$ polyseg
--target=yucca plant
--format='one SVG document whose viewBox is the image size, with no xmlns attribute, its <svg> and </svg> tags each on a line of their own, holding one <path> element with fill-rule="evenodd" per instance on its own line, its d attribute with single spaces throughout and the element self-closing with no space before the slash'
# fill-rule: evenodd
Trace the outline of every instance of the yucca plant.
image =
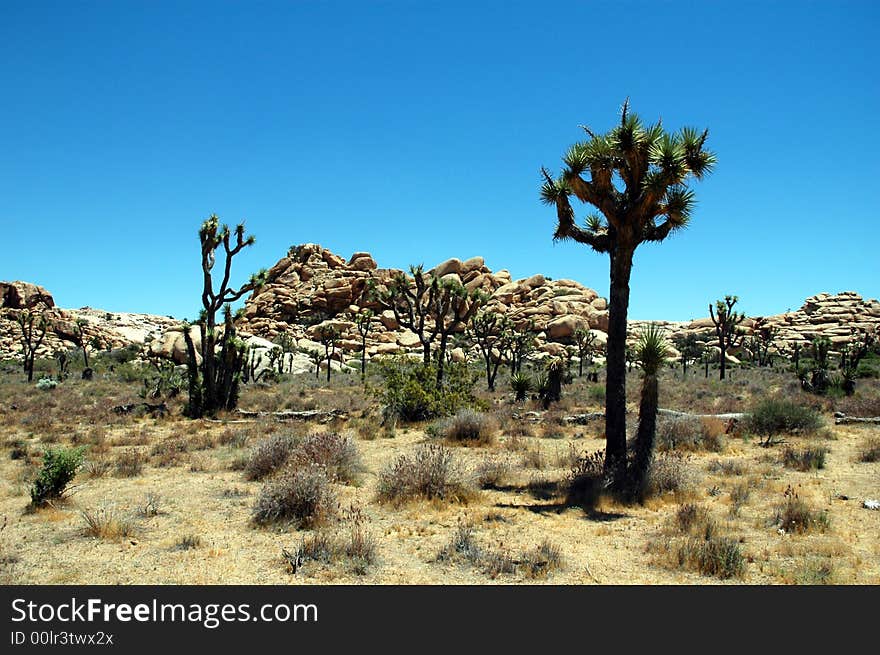
<svg viewBox="0 0 880 655">
<path fill-rule="evenodd" d="M 533 383 L 532 379 L 528 374 L 519 372 L 511 376 L 510 381 L 511 387 L 515 394 L 515 401 L 525 401 L 529 392 L 533 387 Z"/>
<path fill-rule="evenodd" d="M 628 99 L 623 105 L 619 124 L 605 134 L 594 133 L 588 126 L 583 128 L 589 139 L 572 145 L 563 158 L 565 166 L 560 176 L 554 179 L 546 169 L 542 169 L 544 180 L 540 200 L 556 207 L 558 221 L 553 240 L 570 239 L 588 246 L 598 253 L 608 253 L 610 261 L 609 321 L 607 345 L 606 411 L 606 467 L 616 487 L 626 480 L 626 344 L 629 283 L 635 249 L 643 242 L 660 242 L 689 223 L 696 197 L 687 185 L 690 178 L 701 179 L 711 171 L 716 161 L 714 154 L 704 148 L 709 132 L 686 127 L 675 133 L 667 133 L 660 122 L 646 126 L 629 108 Z M 599 213 L 588 216 L 584 225 L 577 225 L 570 201 L 571 196 L 598 209 Z"/>
<path fill-rule="evenodd" d="M 630 472 L 630 491 L 633 498 L 641 500 L 645 494 L 648 472 L 652 458 L 656 431 L 656 419 L 658 407 L 658 381 L 657 374 L 669 352 L 662 328 L 651 323 L 639 336 L 638 343 L 635 352 L 643 372 L 638 425 L 635 446 L 635 452 Z"/>
</svg>

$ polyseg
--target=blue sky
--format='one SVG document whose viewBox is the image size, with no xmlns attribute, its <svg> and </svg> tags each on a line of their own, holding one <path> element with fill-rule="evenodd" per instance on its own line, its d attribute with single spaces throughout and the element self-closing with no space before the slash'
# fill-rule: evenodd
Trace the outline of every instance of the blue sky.
<svg viewBox="0 0 880 655">
<path fill-rule="evenodd" d="M 0 223 L 4 231 L 0 278 L 29 280 L 49 288 L 59 304 L 195 317 L 201 294 L 197 227 L 212 211 L 231 224 L 244 219 L 258 243 L 235 262 L 237 279 L 275 263 L 293 243 L 317 242 L 347 257 L 354 251 L 369 250 L 383 268 L 483 255 L 491 269 L 508 268 L 515 278 L 538 273 L 577 280 L 607 295 L 608 259 L 574 243 L 552 243 L 555 211 L 538 203 L 541 165 L 558 170 L 563 151 L 582 136 L 578 124 L 610 129 L 626 96 L 647 121 L 662 116 L 666 128 L 707 127 L 719 162 L 715 174 L 695 187 L 699 201 L 691 227 L 664 244 L 640 246 L 633 273 L 630 318 L 687 319 L 705 314 L 709 302 L 731 292 L 750 315 L 784 312 L 817 292 L 855 290 L 867 297 L 880 297 L 876 250 L 880 237 L 877 195 L 880 99 L 875 41 L 880 12 L 874 2 L 499 2 L 1 2 L 0 10 Z"/>
</svg>

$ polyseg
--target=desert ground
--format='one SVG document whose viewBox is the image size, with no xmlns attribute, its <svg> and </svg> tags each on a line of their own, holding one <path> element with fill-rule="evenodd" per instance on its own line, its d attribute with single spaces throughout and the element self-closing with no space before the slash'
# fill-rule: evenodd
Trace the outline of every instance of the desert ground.
<svg viewBox="0 0 880 655">
<path fill-rule="evenodd" d="M 24 382 L 20 367 L 7 362 L 0 376 L 0 524 L 0 574 L 4 583 L 41 584 L 714 584 L 877 584 L 880 580 L 880 512 L 864 508 L 863 501 L 880 497 L 880 425 L 835 425 L 833 412 L 865 416 L 880 415 L 880 382 L 861 379 L 854 396 L 821 397 L 803 392 L 788 367 L 737 367 L 723 383 L 716 372 L 665 367 L 659 381 L 660 407 L 696 414 L 749 412 L 767 397 L 781 398 L 816 412 L 818 427 L 777 432 L 769 439 L 750 432 L 748 422 L 660 417 L 656 449 L 664 478 L 643 504 L 599 496 L 588 502 L 575 502 L 568 489 L 581 457 L 604 449 L 602 420 L 572 423 L 565 417 L 602 411 L 603 383 L 575 375 L 563 388 L 562 400 L 545 411 L 535 398 L 516 403 L 503 371 L 494 393 L 485 392 L 485 380 L 477 382 L 479 436 L 473 440 L 456 438 L 455 421 L 383 424 L 376 389 L 382 382 L 371 368 L 363 385 L 359 375 L 336 373 L 328 383 L 311 375 L 283 376 L 279 382 L 245 384 L 238 407 L 252 411 L 337 410 L 341 416 L 320 422 L 222 414 L 215 420 L 189 420 L 180 415 L 186 392 L 169 401 L 166 416 L 118 414 L 113 407 L 140 401 L 141 382 L 97 362 L 94 380 L 81 380 L 75 371 L 55 388 L 43 390 Z M 307 523 L 292 519 L 254 522 L 255 508 L 264 490 L 288 472 L 296 460 L 251 480 L 255 454 L 267 439 L 286 437 L 294 452 L 311 435 L 329 433 L 346 444 L 345 474 L 331 479 L 327 512 Z M 391 499 L 381 491 L 395 481 L 389 467 L 427 445 L 452 458 L 448 468 L 462 479 L 462 490 L 440 497 Z M 34 509 L 29 492 L 40 471 L 44 449 L 83 446 L 83 462 L 62 497 Z M 641 374 L 635 366 L 628 375 L 629 430 L 635 430 Z M 711 542 L 722 548 L 707 555 L 700 550 Z"/>
</svg>

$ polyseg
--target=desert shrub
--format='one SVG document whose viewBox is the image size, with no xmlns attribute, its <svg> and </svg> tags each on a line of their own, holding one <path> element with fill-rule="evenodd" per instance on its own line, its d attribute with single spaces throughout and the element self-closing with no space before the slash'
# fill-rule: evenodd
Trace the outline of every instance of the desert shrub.
<svg viewBox="0 0 880 655">
<path fill-rule="evenodd" d="M 57 387 L 57 383 L 54 379 L 48 378 L 40 378 L 35 385 L 36 388 L 42 391 L 47 391 L 55 389 Z"/>
<path fill-rule="evenodd" d="M 284 434 L 270 436 L 257 444 L 251 451 L 245 470 L 245 477 L 249 480 L 260 480 L 281 468 L 288 460 L 297 442 L 292 436 Z"/>
<path fill-rule="evenodd" d="M 465 363 L 452 363 L 445 368 L 443 385 L 436 384 L 437 367 L 399 358 L 379 362 L 379 371 L 383 381 L 382 387 L 374 391 L 383 404 L 385 416 L 397 418 L 405 422 L 423 421 L 455 413 L 458 409 L 480 407 L 481 403 L 473 394 L 473 389 L 479 377 L 478 373 L 470 370 Z"/>
<path fill-rule="evenodd" d="M 154 465 L 158 467 L 166 467 L 178 465 L 183 461 L 185 455 L 189 449 L 186 439 L 178 437 L 174 437 L 162 441 L 154 445 L 150 452 L 151 455 L 154 459 Z"/>
<path fill-rule="evenodd" d="M 336 509 L 336 497 L 324 469 L 319 466 L 313 465 L 308 467 L 288 469 L 279 479 L 270 481 L 265 484 L 252 511 L 252 519 L 255 524 L 263 525 L 285 520 L 289 520 L 301 527 L 309 527 L 319 524 L 335 515 Z"/>
<path fill-rule="evenodd" d="M 465 445 L 487 445 L 493 442 L 497 428 L 497 423 L 491 415 L 469 409 L 462 409 L 452 416 L 441 419 L 430 427 L 429 434 L 444 439 L 448 441 Z"/>
<path fill-rule="evenodd" d="M 567 492 L 566 503 L 570 505 L 589 507 L 593 506 L 607 485 L 607 479 L 604 469 L 604 454 L 601 450 L 591 453 L 585 453 L 573 463 L 564 484 Z"/>
<path fill-rule="evenodd" d="M 745 571 L 745 558 L 737 540 L 720 533 L 718 526 L 705 507 L 687 502 L 679 507 L 672 519 L 672 536 L 665 536 L 651 544 L 651 548 L 662 550 L 670 554 L 672 566 L 682 568 L 721 578 L 740 577 Z"/>
<path fill-rule="evenodd" d="M 823 469 L 825 466 L 825 459 L 829 449 L 822 447 L 810 447 L 799 450 L 790 447 L 786 447 L 783 453 L 782 460 L 785 467 L 789 468 L 793 468 L 799 471 L 806 471 Z"/>
<path fill-rule="evenodd" d="M 459 521 L 457 528 L 450 542 L 443 547 L 436 556 L 436 560 L 441 562 L 452 561 L 456 559 L 461 558 L 473 564 L 478 564 L 482 557 L 482 550 L 476 540 L 474 528 L 470 523 Z"/>
<path fill-rule="evenodd" d="M 85 534 L 99 539 L 114 540 L 134 536 L 136 532 L 136 526 L 131 519 L 119 513 L 114 506 L 110 505 L 91 510 L 82 510 L 81 515 L 85 525 Z"/>
<path fill-rule="evenodd" d="M 520 461 L 520 465 L 525 468 L 530 468 L 538 470 L 542 470 L 546 467 L 546 462 L 542 451 L 538 448 L 527 448 L 521 451 Z"/>
<path fill-rule="evenodd" d="M 94 479 L 101 478 L 108 474 L 113 467 L 113 465 L 109 460 L 101 458 L 95 459 L 87 459 L 83 465 L 83 471 L 89 478 Z"/>
<path fill-rule="evenodd" d="M 378 497 L 380 501 L 398 503 L 416 499 L 435 499 L 451 501 L 467 501 L 473 494 L 473 484 L 466 476 L 452 453 L 441 445 L 426 444 L 421 446 L 411 454 L 400 455 L 393 463 L 380 473 L 378 483 Z"/>
<path fill-rule="evenodd" d="M 139 451 L 132 448 L 124 451 L 117 455 L 114 466 L 114 474 L 118 477 L 136 477 L 142 473 L 145 459 L 144 455 Z"/>
<path fill-rule="evenodd" d="M 74 477 L 83 460 L 84 446 L 70 448 L 50 448 L 45 451 L 43 457 L 43 466 L 33 483 L 30 492 L 32 505 L 37 506 L 42 505 L 53 499 L 61 498 L 67 486 Z"/>
<path fill-rule="evenodd" d="M 323 467 L 331 479 L 349 483 L 355 482 L 363 468 L 357 448 L 353 440 L 350 437 L 328 432 L 309 435 L 296 445 L 290 455 L 291 464 L 296 467 L 306 467 L 313 464 Z"/>
<path fill-rule="evenodd" d="M 679 565 L 688 568 L 696 570 L 705 575 L 715 576 L 724 579 L 734 577 L 740 577 L 745 571 L 745 559 L 738 541 L 732 538 L 724 536 L 713 535 L 711 536 L 690 538 L 680 545 L 678 551 Z"/>
<path fill-rule="evenodd" d="M 344 545 L 343 550 L 351 563 L 352 571 L 360 575 L 365 574 L 368 566 L 374 563 L 376 558 L 376 543 L 368 527 L 369 518 L 359 505 L 352 504 L 348 509 L 343 512 L 343 517 L 349 526 L 348 537 Z"/>
<path fill-rule="evenodd" d="M 534 548 L 524 552 L 520 558 L 519 566 L 523 568 L 527 577 L 534 578 L 544 577 L 556 570 L 562 568 L 562 558 L 560 548 L 548 540 L 544 540 L 541 544 Z"/>
<path fill-rule="evenodd" d="M 754 407 L 747 417 L 746 422 L 746 429 L 755 434 L 766 438 L 767 444 L 776 435 L 784 433 L 811 433 L 816 431 L 821 427 L 822 423 L 820 416 L 815 410 L 787 400 L 770 398 L 762 401 Z"/>
<path fill-rule="evenodd" d="M 867 440 L 861 445 L 858 457 L 859 462 L 868 463 L 880 461 L 880 438 L 875 437 Z"/>
<path fill-rule="evenodd" d="M 744 505 L 747 503 L 751 494 L 751 485 L 747 482 L 743 482 L 734 486 L 730 493 L 731 507 L 730 512 L 732 516 L 736 516 Z"/>
<path fill-rule="evenodd" d="M 605 399 L 605 395 L 606 391 L 604 386 L 600 384 L 592 384 L 588 389 L 588 398 L 593 401 L 600 404 L 604 403 Z"/>
<path fill-rule="evenodd" d="M 781 530 L 788 533 L 806 533 L 815 530 L 823 532 L 829 527 L 830 523 L 826 512 L 811 509 L 807 503 L 800 498 L 793 488 L 789 485 L 784 493 L 784 501 L 777 507 L 773 523 Z"/>
<path fill-rule="evenodd" d="M 478 465 L 476 470 L 477 482 L 480 487 L 484 489 L 495 488 L 504 483 L 510 474 L 511 469 L 511 465 L 509 457 L 495 456 L 487 456 Z"/>
<path fill-rule="evenodd" d="M 145 495 L 143 502 L 138 508 L 138 512 L 141 516 L 148 517 L 158 516 L 161 512 L 161 496 L 154 492 L 150 492 Z"/>
<path fill-rule="evenodd" d="M 687 451 L 706 450 L 714 452 L 719 452 L 723 450 L 725 443 L 725 427 L 722 421 L 715 419 L 692 417 L 664 416 L 660 415 L 657 422 L 656 447 L 658 451 L 675 450 L 683 450 Z"/>
<path fill-rule="evenodd" d="M 173 548 L 176 550 L 182 550 L 184 551 L 199 548 L 202 544 L 202 540 L 199 535 L 191 534 L 187 534 L 180 538 Z"/>
<path fill-rule="evenodd" d="M 693 470 L 690 465 L 690 459 L 682 454 L 672 451 L 656 455 L 651 463 L 648 473 L 648 482 L 647 487 L 648 495 L 658 495 L 668 493 L 679 493 L 691 489 L 695 483 Z"/>
<path fill-rule="evenodd" d="M 719 473 L 730 476 L 739 476 L 744 475 L 746 471 L 746 464 L 740 460 L 732 459 L 726 459 L 722 460 L 714 460 L 709 464 L 708 469 L 710 472 Z"/>
</svg>

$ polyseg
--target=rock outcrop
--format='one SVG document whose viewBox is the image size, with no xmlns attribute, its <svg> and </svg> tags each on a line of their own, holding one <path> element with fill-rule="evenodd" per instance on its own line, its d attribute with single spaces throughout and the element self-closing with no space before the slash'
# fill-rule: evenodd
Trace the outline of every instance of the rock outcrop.
<svg viewBox="0 0 880 655">
<path fill-rule="evenodd" d="M 252 294 L 245 304 L 244 316 L 238 327 L 244 332 L 275 340 L 282 332 L 290 335 L 301 349 L 316 349 L 320 326 L 336 327 L 342 335 L 340 345 L 341 355 L 360 352 L 360 342 L 352 316 L 362 308 L 369 308 L 376 313 L 367 351 L 368 356 L 418 351 L 420 347 L 417 336 L 398 325 L 393 314 L 370 299 L 367 291 L 369 284 L 385 287 L 400 270 L 379 268 L 368 253 L 355 253 L 348 261 L 316 244 L 304 244 L 294 248 L 269 271 L 267 284 Z M 454 257 L 439 264 L 429 272 L 458 281 L 470 290 L 480 289 L 490 297 L 486 308 L 506 314 L 519 329 L 531 325 L 539 334 L 540 352 L 556 352 L 559 344 L 572 342 L 575 329 L 582 327 L 605 331 L 608 321 L 606 303 L 595 291 L 571 280 L 548 280 L 542 274 L 514 281 L 506 270 L 492 273 L 480 256 L 463 261 Z"/>
</svg>

